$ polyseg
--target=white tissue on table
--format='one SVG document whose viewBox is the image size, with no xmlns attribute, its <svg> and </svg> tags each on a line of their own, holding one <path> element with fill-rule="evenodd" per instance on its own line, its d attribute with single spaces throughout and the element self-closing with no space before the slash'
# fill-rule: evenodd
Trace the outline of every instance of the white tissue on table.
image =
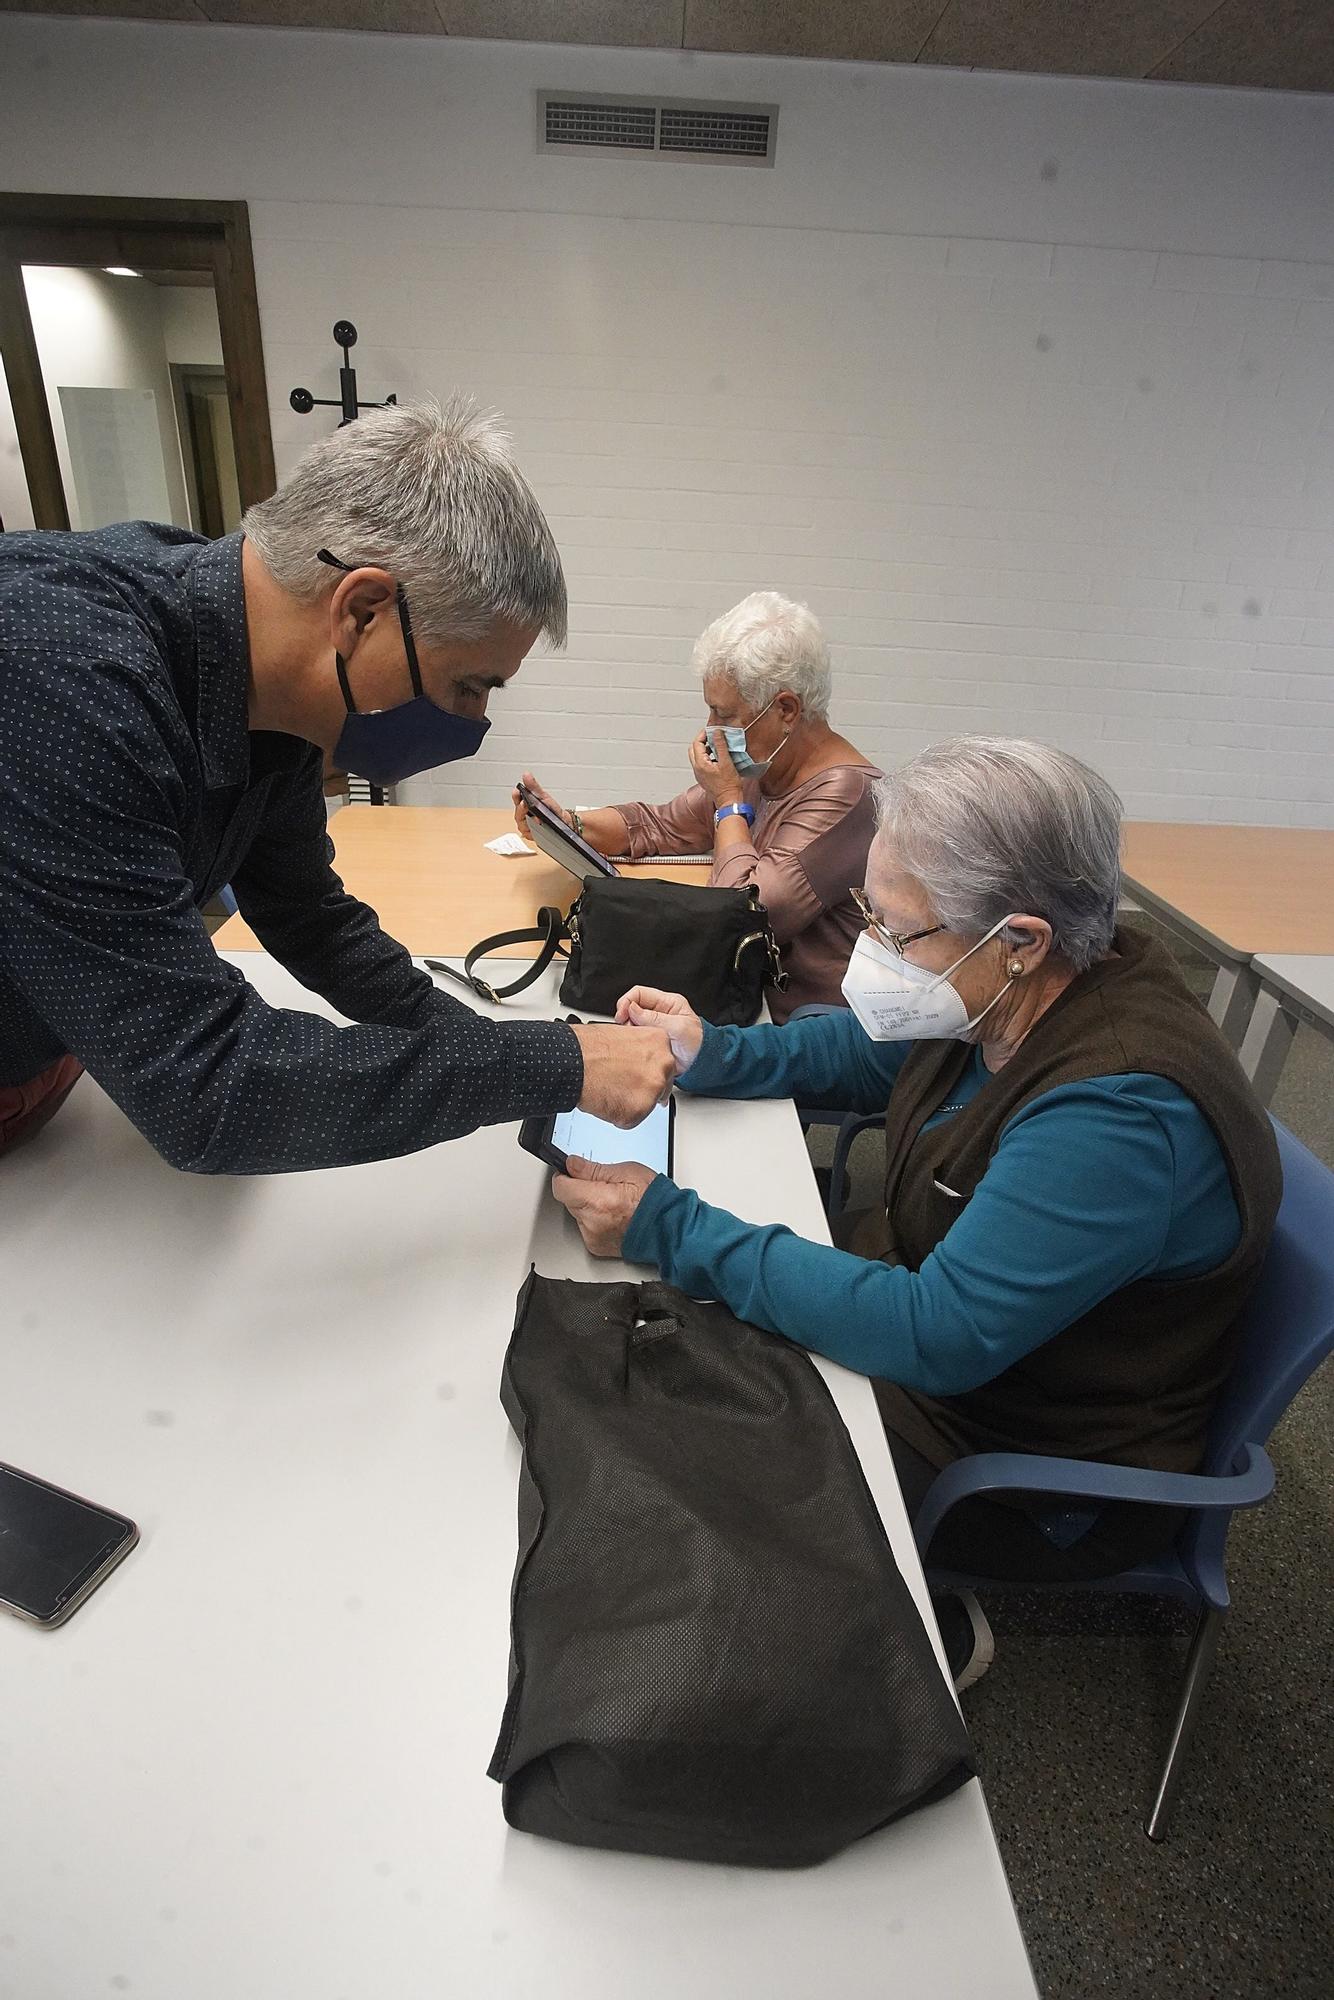
<svg viewBox="0 0 1334 2000">
<path fill-rule="evenodd" d="M 527 842 L 516 832 L 510 832 L 483 843 L 488 850 L 507 857 L 532 856 L 537 850 Z"/>
</svg>

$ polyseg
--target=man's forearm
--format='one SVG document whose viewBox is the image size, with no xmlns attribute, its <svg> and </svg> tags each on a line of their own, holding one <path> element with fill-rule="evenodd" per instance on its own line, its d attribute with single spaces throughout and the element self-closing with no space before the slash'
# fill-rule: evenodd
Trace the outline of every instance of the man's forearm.
<svg viewBox="0 0 1334 2000">
<path fill-rule="evenodd" d="M 496 1024 L 459 1004 L 452 1017 L 410 1031 L 376 1026 L 337 1027 L 317 1017 L 270 1009 L 254 994 L 245 995 L 241 1020 L 219 1037 L 208 1082 L 196 1088 L 178 1075 L 161 1092 L 143 1093 L 127 1078 L 121 1097 L 129 1114 L 171 1165 L 196 1173 L 263 1174 L 350 1165 L 410 1153 L 486 1126 L 573 1107 L 583 1088 L 583 1065 L 577 1039 L 564 1023 L 522 1022 Z"/>
<path fill-rule="evenodd" d="M 383 930 L 372 908 L 342 891 L 304 907 L 281 909 L 246 894 L 244 884 L 237 883 L 238 907 L 266 951 L 306 986 L 323 997 L 349 1020 L 400 1027 L 418 1027 L 438 1012 L 443 997 L 427 975 L 414 965 L 407 950 Z"/>
</svg>

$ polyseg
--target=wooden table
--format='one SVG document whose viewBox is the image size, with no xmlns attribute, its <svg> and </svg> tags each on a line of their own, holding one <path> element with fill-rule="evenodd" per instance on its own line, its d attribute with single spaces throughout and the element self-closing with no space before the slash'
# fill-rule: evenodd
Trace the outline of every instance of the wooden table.
<svg viewBox="0 0 1334 2000">
<path fill-rule="evenodd" d="M 1210 1013 L 1235 1048 L 1242 1045 L 1260 986 L 1250 961 L 1257 954 L 1334 954 L 1334 831 L 1246 826 L 1129 822 L 1123 828 L 1123 869 L 1127 893 L 1176 935 L 1218 961 L 1220 968 L 1210 1001 Z"/>
<path fill-rule="evenodd" d="M 1334 955 L 1275 954 L 1255 956 L 1251 969 L 1260 987 L 1240 1051 L 1241 1062 L 1262 1103 L 1269 1104 L 1298 1025 L 1303 1022 L 1334 1039 Z"/>
<path fill-rule="evenodd" d="M 552 903 L 565 910 L 580 890 L 578 879 L 542 854 L 512 859 L 487 851 L 485 841 L 515 829 L 512 812 L 500 809 L 352 806 L 335 814 L 330 823 L 337 868 L 348 889 L 378 911 L 384 929 L 416 955 L 459 956 L 487 935 L 532 925 L 539 907 Z M 213 937 L 219 951 L 259 951 L 259 941 L 239 917 L 232 917 Z M 710 873 L 706 866 L 659 865 L 623 868 L 623 873 L 707 884 Z M 505 956 L 534 957 L 532 946 L 510 947 Z"/>
</svg>

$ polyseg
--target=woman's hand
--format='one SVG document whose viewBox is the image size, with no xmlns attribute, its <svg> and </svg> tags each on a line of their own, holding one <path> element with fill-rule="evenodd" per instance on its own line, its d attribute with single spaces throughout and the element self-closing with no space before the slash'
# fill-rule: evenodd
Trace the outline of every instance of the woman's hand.
<svg viewBox="0 0 1334 2000">
<path fill-rule="evenodd" d="M 622 996 L 618 1003 L 615 1018 L 617 1024 L 656 1027 L 667 1033 L 678 1077 L 682 1076 L 694 1062 L 701 1047 L 704 1024 L 682 995 L 638 985 Z"/>
<path fill-rule="evenodd" d="M 542 787 L 531 773 L 525 772 L 521 781 L 529 793 L 535 796 L 568 825 L 572 824 L 570 814 Z M 526 812 L 517 786 L 511 793 L 515 811 L 515 824 L 520 835 L 531 841 L 532 837 L 528 824 Z"/>
<path fill-rule="evenodd" d="M 569 1173 L 553 1177 L 552 1192 L 575 1220 L 587 1249 L 594 1257 L 619 1258 L 624 1237 L 645 1191 L 656 1178 L 650 1169 L 638 1163 L 601 1164 L 571 1154 L 568 1160 Z"/>
<path fill-rule="evenodd" d="M 689 747 L 689 759 L 694 777 L 709 798 L 715 810 L 724 805 L 743 802 L 744 796 L 742 781 L 735 769 L 723 732 L 719 729 L 713 735 L 712 746 L 716 754 L 716 762 L 707 754 L 711 734 L 705 728 L 694 738 Z"/>
</svg>

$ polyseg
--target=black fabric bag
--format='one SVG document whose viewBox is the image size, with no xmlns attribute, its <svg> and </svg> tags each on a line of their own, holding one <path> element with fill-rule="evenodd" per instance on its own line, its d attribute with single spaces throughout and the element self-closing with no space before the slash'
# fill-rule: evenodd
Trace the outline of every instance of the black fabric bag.
<svg viewBox="0 0 1334 2000">
<path fill-rule="evenodd" d="M 821 1377 L 802 1351 L 662 1283 L 586 1284 L 532 1274 L 523 1288 L 503 1374 L 502 1402 L 523 1448 L 509 1697 L 489 1774 L 504 1783 L 504 1813 L 511 1826 L 573 1843 L 688 1859 L 773 1866 L 814 1864 L 894 1817 L 958 1787 L 974 1770 L 966 1729 L 892 1554 L 851 1442 Z"/>
<path fill-rule="evenodd" d="M 490 1001 L 500 1001 L 534 983 L 561 948 L 568 946 L 568 964 L 559 993 L 563 1004 L 595 1013 L 614 1014 L 619 997 L 637 983 L 681 993 L 702 1018 L 717 1026 L 752 1024 L 759 1016 L 767 983 L 782 989 L 788 982 L 758 889 L 720 888 L 652 879 L 590 874 L 566 918 L 552 905 L 539 910 L 536 928 L 498 934 L 477 943 L 466 957 L 462 975 L 434 958 L 425 963 Z M 476 975 L 475 964 L 503 946 L 524 942 L 540 944 L 538 958 L 513 981 L 497 988 Z"/>
</svg>

